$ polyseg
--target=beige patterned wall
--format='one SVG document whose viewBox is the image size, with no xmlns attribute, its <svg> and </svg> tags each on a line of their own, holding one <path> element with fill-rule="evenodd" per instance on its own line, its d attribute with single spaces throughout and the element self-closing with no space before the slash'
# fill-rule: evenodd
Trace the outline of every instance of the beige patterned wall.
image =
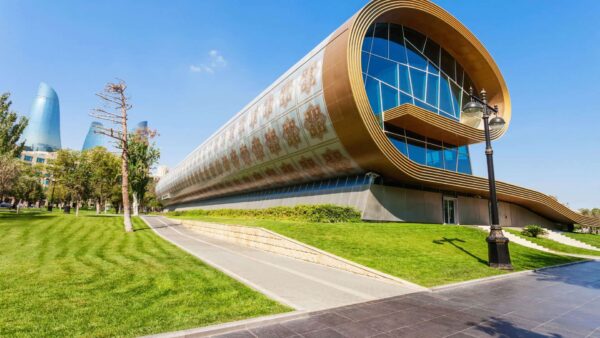
<svg viewBox="0 0 600 338">
<path fill-rule="evenodd" d="M 334 129 L 324 100 L 322 81 L 323 43 L 260 96 L 238 114 L 214 135 L 200 146 L 158 183 L 157 191 L 167 205 L 232 193 L 305 182 L 331 177 L 356 173 L 361 171 L 342 146 Z"/>
</svg>

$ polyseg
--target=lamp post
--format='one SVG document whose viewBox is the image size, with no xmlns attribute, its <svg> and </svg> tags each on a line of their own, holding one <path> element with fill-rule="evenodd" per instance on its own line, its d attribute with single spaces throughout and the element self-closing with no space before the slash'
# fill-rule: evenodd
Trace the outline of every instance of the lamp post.
<svg viewBox="0 0 600 338">
<path fill-rule="evenodd" d="M 53 177 L 51 180 L 52 184 L 52 188 L 51 193 L 50 200 L 47 207 L 47 211 L 52 212 L 53 206 L 53 200 L 55 185 L 55 180 Z"/>
<path fill-rule="evenodd" d="M 463 115 L 468 119 L 479 118 L 483 119 L 486 144 L 485 152 L 487 160 L 489 191 L 489 197 L 491 212 L 491 221 L 490 232 L 486 240 L 488 244 L 488 260 L 491 267 L 502 269 L 512 269 L 508 244 L 509 240 L 504 235 L 499 220 L 498 204 L 496 190 L 496 186 L 493 162 L 493 152 L 491 142 L 490 130 L 500 130 L 504 127 L 505 123 L 504 119 L 498 115 L 498 106 L 492 107 L 488 105 L 485 89 L 481 91 L 481 99 L 474 95 L 471 87 L 470 92 L 470 101 L 463 108 Z M 490 120 L 492 114 L 495 116 Z"/>
</svg>

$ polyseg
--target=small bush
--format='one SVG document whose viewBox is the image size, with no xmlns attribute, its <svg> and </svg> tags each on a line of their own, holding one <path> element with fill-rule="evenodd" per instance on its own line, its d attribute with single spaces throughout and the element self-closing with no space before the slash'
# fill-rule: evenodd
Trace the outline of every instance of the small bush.
<svg viewBox="0 0 600 338">
<path fill-rule="evenodd" d="M 352 222 L 356 222 L 361 220 L 360 213 L 355 208 L 327 204 L 323 205 L 299 205 L 292 207 L 275 207 L 263 209 L 225 209 L 205 210 L 201 209 L 193 210 L 168 212 L 168 215 L 177 216 L 210 216 L 233 217 L 248 217 L 270 219 L 279 219 L 296 220 L 323 223 Z"/>
<path fill-rule="evenodd" d="M 529 237 L 533 237 L 535 238 L 539 236 L 544 235 L 548 232 L 540 226 L 536 225 L 528 225 L 522 230 L 521 234 L 522 234 Z"/>
</svg>

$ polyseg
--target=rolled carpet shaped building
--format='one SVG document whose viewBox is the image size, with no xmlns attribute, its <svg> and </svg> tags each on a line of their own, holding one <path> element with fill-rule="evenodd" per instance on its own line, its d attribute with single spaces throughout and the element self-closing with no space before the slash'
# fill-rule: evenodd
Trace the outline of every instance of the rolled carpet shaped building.
<svg viewBox="0 0 600 338">
<path fill-rule="evenodd" d="M 491 133 L 494 140 L 505 133 L 511 121 L 511 102 L 506 84 L 496 64 L 484 47 L 460 22 L 435 4 L 424 0 L 375 0 L 369 3 L 264 91 L 158 182 L 157 192 L 168 209 L 201 208 L 248 208 L 315 203 L 330 203 L 354 206 L 361 210 L 364 219 L 467 224 L 489 224 L 487 179 L 472 175 L 468 145 L 485 140 L 482 122 L 461 117 L 461 108 L 468 98 L 469 88 L 486 90 L 490 104 L 498 106 L 499 114 L 507 122 L 504 129 Z M 599 227 L 599 221 L 574 212 L 546 194 L 498 181 L 501 224 L 519 226 L 533 223 L 551 226 L 577 223 Z"/>
</svg>

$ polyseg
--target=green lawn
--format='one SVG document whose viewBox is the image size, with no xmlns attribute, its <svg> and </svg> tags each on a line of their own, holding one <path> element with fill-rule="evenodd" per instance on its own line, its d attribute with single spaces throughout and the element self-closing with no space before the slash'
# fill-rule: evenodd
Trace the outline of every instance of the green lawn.
<svg viewBox="0 0 600 338">
<path fill-rule="evenodd" d="M 45 337 L 50 336 L 92 336 L 96 337 L 133 336 L 177 330 L 287 311 L 290 310 L 208 266 L 160 238 L 139 219 L 134 219 L 136 232 L 127 234 L 122 230 L 122 217 L 85 215 L 77 218 L 71 215 L 25 212 L 19 215 L 4 212 L 0 217 L 0 337 L 17 336 Z"/>
<path fill-rule="evenodd" d="M 486 233 L 476 228 L 460 226 L 447 226 L 431 224 L 383 223 L 336 223 L 332 224 L 235 218 L 196 216 L 192 217 L 180 216 L 176 218 L 186 218 L 233 224 L 260 226 L 356 262 L 424 286 L 433 286 L 505 273 L 487 266 L 487 245 L 485 241 Z M 510 248 L 515 270 L 533 269 L 546 266 L 572 262 L 579 259 L 550 254 L 513 244 Z"/>
<path fill-rule="evenodd" d="M 563 234 L 567 236 L 580 241 L 588 244 L 600 249 L 600 235 L 593 234 L 575 233 L 564 232 Z"/>
<path fill-rule="evenodd" d="M 547 238 L 539 237 L 535 238 L 522 235 L 519 230 L 510 229 L 506 229 L 507 231 L 548 249 L 569 254 L 576 254 L 587 255 L 600 256 L 600 251 L 589 250 L 568 245 L 563 244 Z"/>
</svg>

